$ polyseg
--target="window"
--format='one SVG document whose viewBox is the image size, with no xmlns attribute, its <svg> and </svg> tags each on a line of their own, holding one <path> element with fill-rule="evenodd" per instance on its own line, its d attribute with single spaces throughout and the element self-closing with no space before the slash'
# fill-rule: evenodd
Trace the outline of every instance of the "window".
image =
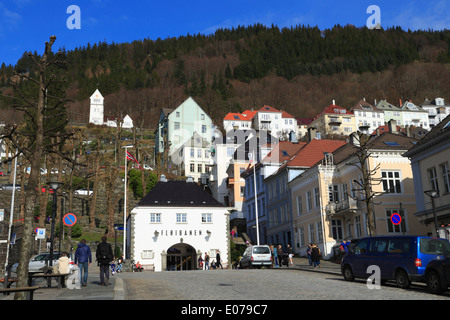
<svg viewBox="0 0 450 320">
<path fill-rule="evenodd" d="M 344 183 L 342 186 L 342 198 L 344 201 L 348 200 L 348 187 L 347 183 Z"/>
<path fill-rule="evenodd" d="M 179 130 L 180 128 L 180 122 L 175 122 L 174 124 L 174 128 L 175 130 Z"/>
<path fill-rule="evenodd" d="M 200 173 L 202 173 L 202 164 L 198 164 L 197 168 L 197 172 Z"/>
<path fill-rule="evenodd" d="M 243 197 L 245 196 L 245 186 L 241 186 L 240 189 L 240 196 Z"/>
<path fill-rule="evenodd" d="M 150 216 L 150 223 L 161 223 L 161 214 L 159 213 L 151 213 Z"/>
<path fill-rule="evenodd" d="M 383 192 L 388 193 L 400 193 L 402 192 L 400 180 L 400 171 L 382 171 L 382 176 Z"/>
<path fill-rule="evenodd" d="M 212 221 L 212 214 L 210 213 L 202 213 L 202 223 L 211 223 Z"/>
<path fill-rule="evenodd" d="M 308 191 L 307 194 L 307 209 L 308 211 L 312 210 L 312 198 L 311 191 Z"/>
<path fill-rule="evenodd" d="M 179 223 L 186 223 L 187 221 L 187 214 L 185 213 L 177 213 L 176 216 L 176 222 Z"/>
<path fill-rule="evenodd" d="M 190 157 L 193 158 L 194 158 L 194 152 L 195 154 L 194 148 L 191 148 L 190 151 Z"/>
<path fill-rule="evenodd" d="M 319 208 L 320 206 L 320 198 L 319 187 L 315 187 L 317 188 L 314 188 L 314 194 L 315 204 L 315 208 Z"/>
<path fill-rule="evenodd" d="M 369 250 L 370 253 L 383 253 L 387 251 L 388 245 L 388 239 L 372 239 Z"/>
<path fill-rule="evenodd" d="M 342 221 L 339 219 L 332 219 L 332 235 L 333 239 L 337 240 L 341 240 L 343 238 L 342 227 Z"/>
<path fill-rule="evenodd" d="M 361 217 L 362 216 L 355 216 L 355 228 L 356 238 L 358 238 L 362 236 L 361 218 Z"/>
<path fill-rule="evenodd" d="M 314 228 L 314 224 L 309 224 L 309 229 L 310 239 L 310 243 L 314 243 L 316 242 L 315 239 Z"/>
<path fill-rule="evenodd" d="M 367 252 L 368 242 L 369 244 L 369 239 L 364 239 L 360 241 L 359 241 L 354 247 L 352 251 L 356 254 L 366 253 Z"/>
<path fill-rule="evenodd" d="M 195 172 L 195 165 L 196 164 L 192 163 L 190 165 L 190 172 Z"/>
<path fill-rule="evenodd" d="M 207 131 L 207 126 L 206 125 L 202 125 L 202 133 L 206 133 Z"/>
<path fill-rule="evenodd" d="M 403 210 L 395 209 L 388 209 L 386 210 L 386 214 L 387 228 L 389 233 L 401 233 L 406 232 L 405 217 L 404 212 Z M 395 225 L 392 223 L 390 218 L 392 214 L 394 214 L 395 213 L 399 214 L 402 218 L 402 220 L 400 224 L 399 225 Z"/>
<path fill-rule="evenodd" d="M 449 167 L 448 162 L 440 165 L 441 171 L 442 177 L 443 175 L 444 189 L 445 193 L 450 193 L 450 171 Z"/>
<path fill-rule="evenodd" d="M 339 189 L 338 185 L 331 185 L 331 184 L 328 186 L 329 190 L 329 202 L 331 203 L 335 203 L 339 202 Z"/>
<path fill-rule="evenodd" d="M 302 213 L 303 212 L 302 207 L 302 198 L 301 196 L 297 196 L 297 207 L 298 209 L 297 214 L 299 217 Z"/>
<path fill-rule="evenodd" d="M 202 149 L 197 149 L 197 158 L 202 158 Z"/>
<path fill-rule="evenodd" d="M 234 148 L 232 147 L 227 147 L 227 157 L 233 157 L 234 153 Z"/>
<path fill-rule="evenodd" d="M 176 112 L 176 117 L 179 118 L 180 116 L 180 112 Z"/>
<path fill-rule="evenodd" d="M 323 239 L 322 234 L 322 222 L 320 221 L 318 222 L 316 222 L 316 228 L 318 237 L 316 238 L 318 238 L 318 242 L 322 242 Z"/>
<path fill-rule="evenodd" d="M 201 120 L 205 120 L 205 114 L 201 114 Z"/>
<path fill-rule="evenodd" d="M 429 169 L 428 170 L 428 175 L 430 184 L 430 188 L 433 190 L 439 190 L 438 180 L 437 177 L 436 169 L 437 168 L 433 167 Z"/>
<path fill-rule="evenodd" d="M 305 246 L 305 241 L 304 236 L 305 238 L 304 231 L 304 227 L 300 227 L 298 230 L 299 238 L 299 246 L 301 247 Z"/>
</svg>

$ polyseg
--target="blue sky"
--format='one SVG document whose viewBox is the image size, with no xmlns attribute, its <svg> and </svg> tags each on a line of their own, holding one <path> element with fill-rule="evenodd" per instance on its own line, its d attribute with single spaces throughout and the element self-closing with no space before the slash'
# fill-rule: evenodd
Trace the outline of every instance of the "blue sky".
<svg viewBox="0 0 450 320">
<path fill-rule="evenodd" d="M 152 39 L 172 37 L 189 34 L 211 34 L 218 28 L 228 28 L 259 23 L 269 26 L 273 24 L 282 27 L 301 24 L 315 26 L 325 30 L 337 24 L 345 25 L 349 23 L 359 27 L 365 25 L 371 14 L 365 13 L 370 5 L 377 5 L 380 9 L 382 27 L 399 26 L 406 30 L 428 29 L 441 30 L 445 28 L 450 29 L 450 0 L 414 0 L 410 1 L 402 0 L 389 1 L 383 0 L 323 0 L 319 1 L 293 0 L 229 0 L 225 1 L 205 0 L 190 1 L 170 0 L 163 1 L 145 0 L 129 0 L 125 1 L 105 0 L 0 0 L 0 63 L 15 64 L 25 51 L 37 51 L 40 55 L 43 51 L 44 43 L 52 35 L 58 36 L 54 49 L 64 47 L 68 50 L 102 41 L 119 43 L 148 38 Z M 81 11 L 81 29 L 68 30 L 66 22 L 71 15 L 66 12 L 70 5 L 77 5 Z"/>
</svg>

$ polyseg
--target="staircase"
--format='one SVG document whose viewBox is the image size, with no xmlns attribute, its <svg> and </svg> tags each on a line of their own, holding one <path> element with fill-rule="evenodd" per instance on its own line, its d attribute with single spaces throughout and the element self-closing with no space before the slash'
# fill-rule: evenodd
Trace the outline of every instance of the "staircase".
<svg viewBox="0 0 450 320">
<path fill-rule="evenodd" d="M 231 238 L 234 243 L 238 245 L 246 245 L 246 242 L 247 240 L 250 245 L 251 243 L 251 242 L 247 234 L 245 233 L 241 233 L 242 236 L 240 237 L 233 237 Z"/>
</svg>

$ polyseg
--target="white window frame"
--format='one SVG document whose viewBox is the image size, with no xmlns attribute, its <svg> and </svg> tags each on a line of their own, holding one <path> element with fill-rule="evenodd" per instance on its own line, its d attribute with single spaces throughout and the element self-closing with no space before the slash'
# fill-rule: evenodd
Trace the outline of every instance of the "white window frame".
<svg viewBox="0 0 450 320">
<path fill-rule="evenodd" d="M 187 223 L 187 213 L 177 213 L 176 216 L 176 223 Z"/>
</svg>

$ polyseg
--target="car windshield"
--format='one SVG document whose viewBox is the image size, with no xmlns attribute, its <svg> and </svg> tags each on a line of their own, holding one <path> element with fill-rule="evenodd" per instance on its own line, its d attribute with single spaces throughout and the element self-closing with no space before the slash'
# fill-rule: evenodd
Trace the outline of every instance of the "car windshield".
<svg viewBox="0 0 450 320">
<path fill-rule="evenodd" d="M 447 240 L 441 239 L 421 238 L 420 241 L 420 252 L 425 254 L 429 254 L 440 255 L 450 256 L 450 244 Z"/>
<path fill-rule="evenodd" d="M 270 254 L 270 249 L 267 247 L 254 247 L 253 249 L 253 253 L 258 254 Z"/>
<path fill-rule="evenodd" d="M 44 261 L 49 259 L 50 255 L 48 254 L 42 254 L 37 256 L 32 260 L 35 261 Z M 54 253 L 53 255 L 53 259 L 55 260 L 59 259 L 59 255 L 60 256 L 58 253 Z"/>
</svg>

